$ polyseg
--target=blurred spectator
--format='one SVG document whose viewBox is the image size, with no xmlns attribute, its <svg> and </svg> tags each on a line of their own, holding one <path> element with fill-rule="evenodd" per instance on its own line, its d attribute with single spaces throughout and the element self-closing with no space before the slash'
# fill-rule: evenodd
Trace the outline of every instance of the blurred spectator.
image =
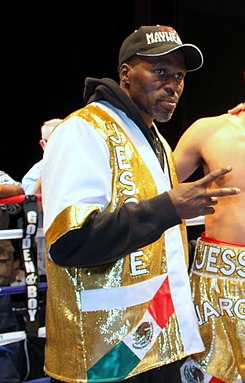
<svg viewBox="0 0 245 383">
<path fill-rule="evenodd" d="M 33 165 L 24 176 L 22 179 L 22 185 L 27 195 L 37 194 L 41 194 L 41 180 L 40 182 L 42 166 L 43 159 L 42 159 Z M 41 280 L 45 279 L 46 272 L 45 267 L 45 242 L 42 229 L 43 221 L 42 208 L 40 203 L 40 210 L 38 216 L 38 229 L 36 237 L 37 253 L 38 274 L 39 274 Z M 62 120 L 58 118 L 56 118 L 44 122 L 40 129 L 41 133 L 41 138 L 39 141 L 40 146 L 44 151 L 49 138 L 54 129 Z"/>
</svg>

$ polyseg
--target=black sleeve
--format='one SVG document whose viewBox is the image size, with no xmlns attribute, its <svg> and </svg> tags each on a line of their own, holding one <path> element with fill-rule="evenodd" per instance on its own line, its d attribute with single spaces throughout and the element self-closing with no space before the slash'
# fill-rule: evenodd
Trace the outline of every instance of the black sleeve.
<svg viewBox="0 0 245 383">
<path fill-rule="evenodd" d="M 95 212 L 89 216 L 86 222 L 81 228 L 70 231 L 57 240 L 50 248 L 50 255 L 54 262 L 61 266 L 67 266 L 88 267 L 102 265 L 119 259 L 127 254 L 151 243 L 157 240 L 165 230 L 182 222 L 181 221 L 171 200 L 167 192 L 147 200 L 143 200 L 138 203 L 126 203 L 121 207 L 110 213 L 106 212 Z"/>
</svg>

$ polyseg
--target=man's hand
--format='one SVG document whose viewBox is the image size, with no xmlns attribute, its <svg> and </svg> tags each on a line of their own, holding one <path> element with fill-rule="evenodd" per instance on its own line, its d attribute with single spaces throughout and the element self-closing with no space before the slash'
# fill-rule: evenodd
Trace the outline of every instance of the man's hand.
<svg viewBox="0 0 245 383">
<path fill-rule="evenodd" d="M 178 214 L 181 219 L 188 219 L 204 215 L 209 215 L 215 212 L 214 206 L 218 203 L 218 197 L 230 196 L 231 195 L 236 195 L 240 193 L 240 188 L 223 188 L 209 189 L 212 182 L 228 173 L 233 169 L 229 166 L 212 172 L 200 179 L 196 181 L 187 183 L 181 183 L 172 189 L 168 192 L 171 199 L 176 209 Z"/>
</svg>

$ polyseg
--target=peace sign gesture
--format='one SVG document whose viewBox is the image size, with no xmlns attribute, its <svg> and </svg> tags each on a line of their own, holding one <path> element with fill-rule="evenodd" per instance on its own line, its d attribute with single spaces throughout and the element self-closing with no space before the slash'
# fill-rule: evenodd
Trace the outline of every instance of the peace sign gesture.
<svg viewBox="0 0 245 383">
<path fill-rule="evenodd" d="M 171 199 L 176 209 L 178 214 L 181 219 L 188 219 L 196 217 L 202 215 L 207 215 L 212 214 L 216 211 L 214 207 L 218 202 L 218 197 L 230 196 L 231 195 L 236 195 L 240 193 L 240 189 L 235 187 L 231 188 L 215 188 L 209 189 L 212 182 L 228 173 L 232 170 L 232 166 L 228 166 L 211 172 L 207 175 L 200 179 L 196 181 L 187 183 L 181 183 L 172 189 L 168 192 Z"/>
</svg>

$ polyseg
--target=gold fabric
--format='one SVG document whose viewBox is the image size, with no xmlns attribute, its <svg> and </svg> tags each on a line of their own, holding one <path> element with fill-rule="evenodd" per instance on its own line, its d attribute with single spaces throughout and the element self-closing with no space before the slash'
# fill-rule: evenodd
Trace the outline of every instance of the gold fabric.
<svg viewBox="0 0 245 383">
<path fill-rule="evenodd" d="M 192 357 L 196 363 L 206 372 L 228 383 L 233 383 L 239 373 L 245 382 L 245 246 L 238 246 L 231 244 L 223 244 L 213 240 L 207 240 L 199 238 L 197 244 L 196 252 L 190 276 L 193 298 L 198 318 L 201 334 L 205 347 L 205 351 Z"/>
<path fill-rule="evenodd" d="M 144 268 L 147 272 L 134 276 L 130 267 L 130 254 L 119 260 L 106 265 L 92 268 L 60 267 L 48 258 L 46 262 L 48 286 L 47 299 L 47 340 L 45 354 L 45 371 L 50 375 L 61 380 L 68 376 L 67 381 L 72 382 L 86 382 L 86 371 L 131 331 L 142 317 L 147 308 L 148 302 L 132 307 L 86 312 L 81 310 L 80 291 L 103 288 L 111 288 L 130 285 L 150 279 L 167 272 L 165 252 L 164 234 L 157 241 L 141 249 Z M 95 106 L 90 105 L 72 114 L 90 122 L 106 140 L 110 153 L 110 159 L 113 195 L 107 210 L 112 211 L 118 206 L 122 206 L 130 197 L 137 200 L 148 199 L 158 194 L 154 180 L 147 166 L 134 146 L 122 129 L 106 112 Z M 176 317 L 174 313 L 168 323 L 147 355 L 133 371 L 132 375 L 163 365 L 182 358 L 186 355 L 180 334 Z M 86 219 L 96 207 L 89 205 L 85 208 L 77 204 L 63 210 L 56 218 L 46 233 L 47 248 L 58 238 L 69 231 L 82 227 Z M 116 157 L 116 149 L 118 145 L 123 146 L 126 157 L 125 162 L 129 164 L 130 172 L 130 183 L 124 185 L 120 180 L 125 174 L 125 169 L 120 169 Z M 172 170 L 174 165 L 170 148 L 164 143 L 168 157 L 169 167 L 173 176 L 172 181 L 173 185 L 177 182 L 176 175 Z M 188 247 L 185 227 L 181 224 L 181 229 L 183 244 L 186 252 Z"/>
</svg>

